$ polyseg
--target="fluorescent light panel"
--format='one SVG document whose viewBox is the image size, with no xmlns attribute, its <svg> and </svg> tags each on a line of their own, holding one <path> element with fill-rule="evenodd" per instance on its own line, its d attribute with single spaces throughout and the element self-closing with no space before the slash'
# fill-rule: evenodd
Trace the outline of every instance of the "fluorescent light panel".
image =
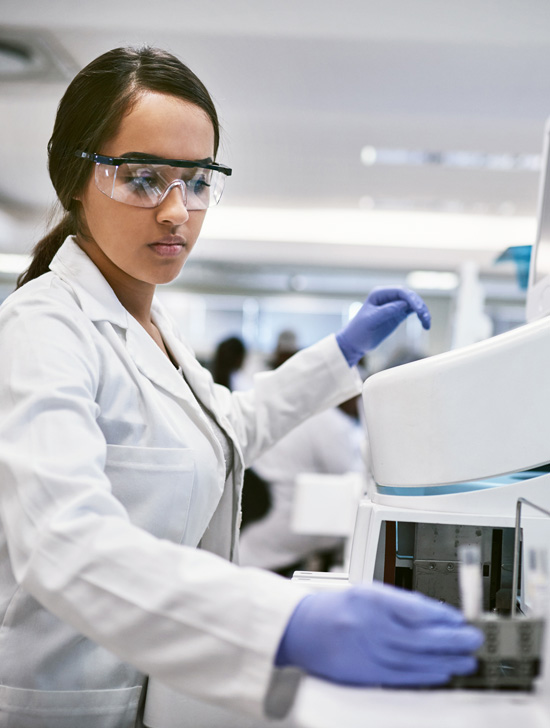
<svg viewBox="0 0 550 728">
<path fill-rule="evenodd" d="M 537 154 L 513 153 L 490 153 L 462 150 L 439 150 L 412 150 L 393 148 L 378 148 L 371 146 L 364 146 L 361 151 L 360 156 L 362 163 L 366 166 L 382 165 L 395 166 L 440 166 L 464 169 L 484 169 L 502 171 L 528 171 L 539 172 L 541 165 L 541 155 Z"/>
<path fill-rule="evenodd" d="M 411 288 L 417 290 L 453 290 L 458 287 L 459 282 L 459 278 L 457 274 L 452 272 L 434 271 L 425 271 L 419 270 L 409 273 L 406 279 L 406 285 Z"/>
<path fill-rule="evenodd" d="M 271 243 L 282 242 L 410 247 L 441 249 L 484 250 L 499 252 L 512 245 L 533 244 L 536 233 L 536 221 L 534 217 L 510 217 L 443 213 L 386 211 L 350 209 L 303 209 L 224 207 L 210 209 L 206 217 L 201 236 L 206 239 L 267 242 Z"/>
</svg>

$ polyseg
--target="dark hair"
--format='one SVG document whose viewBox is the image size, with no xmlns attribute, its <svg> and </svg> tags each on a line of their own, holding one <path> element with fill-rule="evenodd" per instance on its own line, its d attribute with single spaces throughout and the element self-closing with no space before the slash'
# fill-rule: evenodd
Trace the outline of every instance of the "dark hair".
<svg viewBox="0 0 550 728">
<path fill-rule="evenodd" d="M 122 119 L 132 108 L 143 91 L 153 91 L 169 94 L 196 105 L 208 114 L 214 129 L 214 154 L 218 151 L 220 131 L 216 109 L 207 89 L 194 73 L 177 58 L 168 52 L 152 47 L 133 48 L 123 47 L 114 49 L 98 57 L 79 72 L 69 85 L 59 104 L 53 132 L 48 145 L 49 173 L 60 203 L 65 211 L 62 220 L 43 238 L 35 245 L 29 268 L 20 275 L 17 281 L 18 287 L 46 272 L 55 254 L 67 236 L 81 231 L 81 221 L 79 217 L 79 204 L 74 198 L 82 192 L 91 172 L 90 164 L 75 156 L 76 150 L 99 153 L 103 144 L 115 134 Z"/>
</svg>

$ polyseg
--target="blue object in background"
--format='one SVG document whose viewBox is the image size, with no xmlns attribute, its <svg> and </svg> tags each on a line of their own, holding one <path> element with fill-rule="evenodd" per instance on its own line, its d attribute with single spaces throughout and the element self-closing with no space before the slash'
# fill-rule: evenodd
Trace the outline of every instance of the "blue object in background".
<svg viewBox="0 0 550 728">
<path fill-rule="evenodd" d="M 513 246 L 509 247 L 496 259 L 496 263 L 508 261 L 513 261 L 516 265 L 516 273 L 518 284 L 522 290 L 526 290 L 528 287 L 530 261 L 531 259 L 532 245 L 522 245 L 518 246 Z"/>
</svg>

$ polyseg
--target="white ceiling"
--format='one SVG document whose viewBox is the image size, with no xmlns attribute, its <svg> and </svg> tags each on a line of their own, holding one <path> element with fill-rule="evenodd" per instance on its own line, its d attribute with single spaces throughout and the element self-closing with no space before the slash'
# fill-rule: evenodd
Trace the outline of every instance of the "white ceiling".
<svg viewBox="0 0 550 728">
<path fill-rule="evenodd" d="M 209 212 L 212 222 L 197 258 L 247 263 L 268 262 L 385 269 L 456 268 L 466 259 L 476 259 L 485 271 L 491 270 L 496 253 L 511 244 L 533 243 L 538 179 L 536 171 L 467 170 L 441 167 L 365 166 L 359 161 L 362 146 L 439 151 L 465 150 L 492 153 L 540 153 L 545 120 L 550 114 L 550 4 L 545 0 L 340 0 L 156 0 L 144 1 L 1 0 L 0 32 L 51 47 L 72 74 L 100 53 L 118 45 L 148 43 L 173 51 L 203 79 L 217 103 L 224 130 L 219 160 L 234 167 L 220 208 Z M 43 222 L 44 211 L 53 198 L 46 170 L 46 148 L 57 103 L 68 81 L 0 81 L 0 249 L 5 252 L 28 251 Z M 249 207 L 263 211 L 255 228 L 246 230 Z M 291 209 L 301 215 L 300 226 L 284 212 Z M 262 231 L 283 230 L 266 242 Z M 317 235 L 325 237 L 323 245 L 312 245 Z"/>
</svg>

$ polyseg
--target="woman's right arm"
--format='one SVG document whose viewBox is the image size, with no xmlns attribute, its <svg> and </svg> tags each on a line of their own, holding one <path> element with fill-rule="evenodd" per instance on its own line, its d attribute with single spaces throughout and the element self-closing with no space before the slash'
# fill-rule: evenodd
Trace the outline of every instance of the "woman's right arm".
<svg viewBox="0 0 550 728">
<path fill-rule="evenodd" d="M 157 538 L 130 522 L 128 512 L 114 496 L 105 471 L 106 443 L 97 421 L 99 413 L 95 395 L 108 373 L 101 370 L 91 328 L 75 309 L 37 297 L 13 307 L 9 302 L 0 308 L 0 502 L 0 514 L 8 550 L 11 569 L 19 586 L 59 619 L 146 674 L 202 700 L 260 716 L 272 675 L 275 652 L 288 619 L 304 593 L 272 573 L 240 568 L 212 554 Z"/>
</svg>

